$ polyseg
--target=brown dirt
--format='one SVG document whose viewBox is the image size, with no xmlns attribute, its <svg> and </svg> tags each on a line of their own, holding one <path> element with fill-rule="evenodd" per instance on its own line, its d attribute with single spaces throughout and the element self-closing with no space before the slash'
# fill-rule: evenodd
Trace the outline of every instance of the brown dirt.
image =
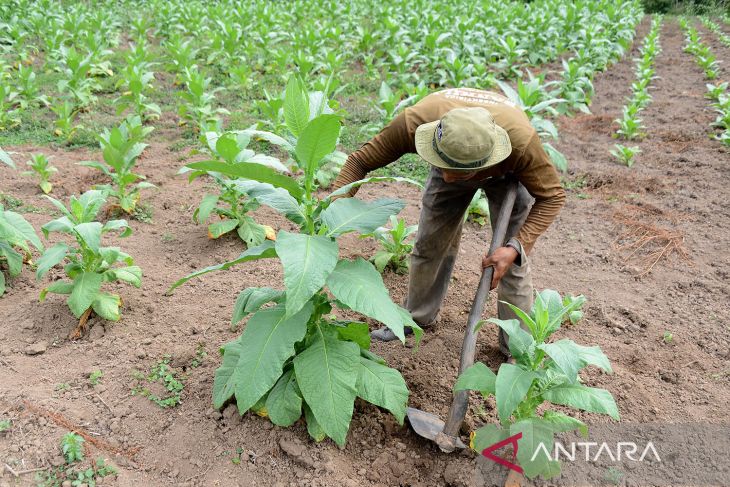
<svg viewBox="0 0 730 487">
<path fill-rule="evenodd" d="M 340 450 L 331 442 L 312 444 L 302 423 L 284 430 L 255 415 L 238 416 L 230 406 L 221 413 L 211 409 L 211 391 L 218 347 L 238 335 L 228 325 L 236 292 L 246 287 L 281 283 L 281 269 L 264 261 L 205 276 L 166 296 L 167 287 L 189 271 L 230 259 L 242 251 L 242 243 L 232 237 L 209 241 L 203 228 L 192 223 L 191 214 L 206 188 L 203 182 L 190 183 L 175 174 L 185 159 L 168 149 L 176 138 L 157 136 L 138 166 L 160 189 L 144 191 L 143 199 L 153 207 L 153 223 L 132 222 L 135 234 L 119 243 L 144 270 L 143 289 L 118 286 L 125 300 L 121 322 L 108 324 L 92 317 L 90 336 L 75 343 L 64 338 L 76 323 L 61 296 L 51 295 L 43 305 L 36 302 L 41 285 L 27 269 L 10 283 L 9 293 L 0 300 L 0 414 L 14 418 L 12 431 L 0 435 L 0 456 L 6 463 L 21 459 L 27 469 L 58 462 L 58 439 L 71 428 L 98 440 L 89 453 L 109 457 L 121 470 L 114 486 L 217 485 L 467 485 L 474 468 L 473 454 L 444 455 L 373 406 L 358 401 L 346 447 Z M 676 23 L 668 19 L 662 31 L 653 102 L 643 114 L 649 133 L 635 166 L 630 169 L 615 164 L 608 152 L 612 145 L 610 122 L 619 115 L 634 74 L 630 55 L 596 79 L 593 115 L 561 119 L 559 148 L 569 157 L 572 180 L 584 179 L 586 187 L 570 191 L 565 209 L 531 254 L 535 286 L 588 296 L 586 317 L 579 325 L 559 332 L 584 344 L 599 344 L 613 362 L 613 376 L 591 370 L 583 376 L 587 385 L 604 387 L 615 395 L 624 422 L 718 422 L 726 420 L 730 391 L 730 316 L 728 298 L 730 219 L 728 182 L 730 157 L 718 142 L 707 139 L 713 115 L 704 97 L 704 79 L 690 56 L 681 51 L 683 36 Z M 418 351 L 395 344 L 376 344 L 374 349 L 402 372 L 411 390 L 411 405 L 444 416 L 448 408 L 466 315 L 479 275 L 479 257 L 489 238 L 489 230 L 470 225 L 465 231 L 451 289 L 444 305 L 442 322 L 428 332 Z M 643 222 L 670 225 L 656 215 L 687 215 L 671 222 L 671 229 L 682 233 L 691 264 L 677 256 L 661 260 L 643 277 L 613 245 L 623 230 L 611 216 L 636 205 L 659 210 L 640 213 Z M 173 355 L 172 364 L 186 377 L 182 405 L 165 411 L 143 397 L 131 395 L 134 370 L 146 371 L 164 355 Z M 65 151 L 17 146 L 8 150 L 51 153 L 59 170 L 53 195 L 64 199 L 98 181 L 93 171 L 74 163 L 99 157 L 95 151 Z M 2 166 L 0 173 L 2 191 L 40 208 L 51 209 L 31 181 Z M 413 224 L 419 213 L 419 192 L 407 186 L 385 185 L 363 189 L 361 197 L 397 194 L 408 202 L 404 216 Z M 495 369 L 501 361 L 494 328 L 483 328 L 477 358 Z M 475 397 L 467 421 L 470 427 L 497 420 L 492 402 L 479 415 Z M 385 278 L 395 300 L 403 299 L 408 277 L 389 275 Z M 346 240 L 344 253 L 370 255 L 374 244 L 353 238 Z M 268 210 L 260 210 L 258 219 L 286 229 L 288 224 Z M 25 355 L 27 345 L 47 342 L 45 354 Z M 50 218 L 46 213 L 25 215 L 37 229 Z M 87 375 L 97 369 L 104 371 L 100 385 L 89 387 Z M 200 344 L 208 353 L 199 367 L 190 365 Z M 605 418 L 576 413 L 587 422 L 606 422 Z M 666 330 L 675 336 L 669 345 L 661 339 Z M 32 475 L 25 475 L 17 484 L 28 484 Z M 496 314 L 493 301 L 485 314 Z M 1 481 L 16 482 L 7 474 Z"/>
</svg>

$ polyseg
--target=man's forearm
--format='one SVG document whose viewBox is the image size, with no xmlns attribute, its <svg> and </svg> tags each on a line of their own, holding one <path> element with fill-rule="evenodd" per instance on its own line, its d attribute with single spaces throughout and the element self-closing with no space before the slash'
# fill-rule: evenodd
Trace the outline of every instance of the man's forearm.
<svg viewBox="0 0 730 487">
<path fill-rule="evenodd" d="M 538 237 L 543 234 L 556 218 L 565 202 L 565 192 L 561 189 L 558 193 L 551 197 L 543 199 L 537 199 L 531 209 L 527 217 L 516 238 L 519 240 L 523 247 L 524 253 L 529 254 Z"/>
</svg>

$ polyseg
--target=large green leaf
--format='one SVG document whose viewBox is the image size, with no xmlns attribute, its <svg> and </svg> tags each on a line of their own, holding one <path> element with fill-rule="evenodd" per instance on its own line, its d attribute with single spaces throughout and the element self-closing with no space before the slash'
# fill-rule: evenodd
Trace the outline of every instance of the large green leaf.
<svg viewBox="0 0 730 487">
<path fill-rule="evenodd" d="M 327 280 L 328 287 L 335 298 L 353 310 L 375 319 L 388 326 L 401 341 L 405 343 L 404 321 L 397 307 L 390 298 L 380 275 L 372 264 L 360 258 L 353 261 L 345 260 L 339 261 Z"/>
<path fill-rule="evenodd" d="M 43 251 L 43 246 L 31 224 L 21 215 L 12 211 L 3 211 L 2 216 L 9 224 L 13 226 L 15 230 L 27 240 L 31 242 L 36 249 Z"/>
<path fill-rule="evenodd" d="M 186 167 L 199 171 L 209 171 L 218 172 L 228 176 L 249 179 L 269 184 L 286 189 L 297 201 L 301 200 L 303 192 L 296 180 L 281 174 L 274 170 L 266 166 L 260 164 L 249 162 L 230 164 L 224 162 L 212 161 L 203 161 L 189 164 Z"/>
<path fill-rule="evenodd" d="M 258 183 L 256 184 L 246 184 L 245 191 L 251 198 L 255 198 L 258 202 L 269 206 L 281 213 L 287 218 L 295 223 L 300 224 L 304 223 L 305 219 L 305 215 L 297 200 L 286 191 L 266 183 Z"/>
<path fill-rule="evenodd" d="M 524 356 L 531 357 L 534 353 L 536 343 L 533 337 L 529 333 L 522 329 L 519 320 L 513 319 L 509 320 L 489 319 L 488 321 L 496 324 L 502 328 L 509 337 L 508 344 L 511 355 L 519 360 Z"/>
<path fill-rule="evenodd" d="M 45 288 L 40 291 L 39 301 L 43 302 L 49 292 L 53 293 L 69 295 L 73 290 L 74 286 L 73 282 L 61 281 L 55 281 Z"/>
<path fill-rule="evenodd" d="M 120 319 L 120 315 L 119 308 L 121 304 L 121 300 L 119 296 L 102 292 L 98 294 L 92 305 L 93 311 L 106 320 L 117 321 Z"/>
<path fill-rule="evenodd" d="M 129 283 L 138 288 L 141 286 L 142 271 L 139 266 L 127 266 L 111 269 L 105 272 L 105 278 L 109 281 L 120 280 Z"/>
<path fill-rule="evenodd" d="M 407 178 L 388 176 L 373 176 L 350 183 L 334 191 L 326 197 L 324 201 L 329 201 L 334 197 L 345 195 L 349 193 L 353 189 L 359 188 L 361 185 L 378 182 L 401 182 L 411 184 L 416 186 L 422 188 L 422 184 L 414 180 Z"/>
<path fill-rule="evenodd" d="M 313 311 L 313 305 L 309 303 L 296 314 L 287 318 L 284 303 L 275 307 L 260 310 L 250 318 L 242 335 L 236 340 L 225 344 L 223 348 L 224 353 L 222 365 L 216 370 L 213 391 L 213 401 L 216 408 L 220 408 L 229 398 L 235 394 L 238 409 L 242 414 L 250 408 L 271 389 L 281 375 L 285 361 L 294 354 L 294 344 L 302 339 L 306 333 L 307 323 Z"/>
<path fill-rule="evenodd" d="M 299 137 L 305 129 L 309 121 L 309 99 L 302 85 L 301 81 L 297 75 L 291 75 L 288 81 L 285 92 L 284 107 L 283 105 L 285 123 L 295 138 Z"/>
<path fill-rule="evenodd" d="M 304 403 L 304 413 L 306 422 L 307 430 L 309 434 L 315 442 L 319 442 L 325 439 L 327 435 L 319 423 L 316 419 L 312 411 L 306 403 Z"/>
<path fill-rule="evenodd" d="M 59 263 L 65 258 L 69 251 L 69 248 L 66 244 L 59 242 L 45 251 L 39 258 L 37 262 L 37 268 L 36 273 L 37 279 L 42 278 L 46 272 Z"/>
<path fill-rule="evenodd" d="M 257 311 L 265 304 L 273 301 L 278 303 L 283 296 L 285 292 L 266 287 L 252 287 L 244 290 L 240 293 L 235 302 L 231 320 L 231 324 L 234 325 L 240 321 L 249 314 Z"/>
<path fill-rule="evenodd" d="M 555 433 L 568 432 L 578 430 L 584 438 L 588 438 L 588 427 L 581 421 L 577 419 L 560 412 L 548 410 L 543 413 L 543 418 L 550 426 Z"/>
<path fill-rule="evenodd" d="M 290 369 L 281 376 L 269 393 L 266 402 L 266 409 L 271 420 L 274 424 L 284 427 L 290 426 L 296 422 L 302 415 L 302 399 L 298 391 L 293 370 Z"/>
<path fill-rule="evenodd" d="M 335 330 L 322 328 L 323 324 L 317 322 L 315 336 L 310 346 L 295 357 L 294 366 L 297 383 L 307 404 L 311 409 L 317 421 L 326 434 L 340 446 L 344 446 L 353 411 L 354 402 L 357 392 L 356 386 L 359 372 L 358 367 L 360 354 L 358 344 L 339 340 Z"/>
<path fill-rule="evenodd" d="M 509 431 L 494 424 L 488 424 L 475 431 L 470 443 L 470 447 L 475 451 L 481 454 L 485 449 L 497 443 L 506 439 L 509 435 Z"/>
<path fill-rule="evenodd" d="M 14 169 L 16 169 L 16 167 L 9 154 L 1 148 L 0 149 L 0 162 L 2 162 L 10 167 Z"/>
<path fill-rule="evenodd" d="M 95 252 L 98 252 L 101 242 L 101 238 L 103 225 L 99 222 L 88 222 L 86 223 L 82 223 L 74 226 L 73 231 L 81 242 Z"/>
<path fill-rule="evenodd" d="M 613 418 L 619 421 L 619 412 L 611 393 L 604 389 L 587 387 L 579 384 L 563 384 L 547 391 L 543 392 L 543 396 L 546 400 L 555 404 L 573 407 L 590 412 L 607 414 Z"/>
<path fill-rule="evenodd" d="M 358 344 L 363 350 L 369 350 L 371 342 L 371 339 L 367 323 L 361 322 L 347 322 L 346 324 L 338 323 L 343 326 L 337 326 L 337 331 L 340 338 L 344 340 L 348 340 Z"/>
<path fill-rule="evenodd" d="M 595 365 L 601 368 L 607 372 L 611 372 L 611 367 L 607 357 L 603 353 L 598 346 L 590 347 L 581 346 L 569 339 L 563 339 L 553 343 L 547 344 L 541 344 L 538 348 L 544 351 L 557 365 L 564 373 L 570 382 L 575 383 L 578 379 L 578 372 L 588 365 Z"/>
<path fill-rule="evenodd" d="M 321 213 L 321 219 L 328 229 L 328 235 L 335 236 L 354 231 L 365 234 L 370 233 L 387 222 L 390 216 L 399 213 L 405 206 L 402 201 L 391 199 L 382 199 L 372 202 L 367 202 L 354 198 L 343 198 L 335 201 Z"/>
<path fill-rule="evenodd" d="M 370 360 L 360 356 L 360 369 L 357 384 L 357 395 L 369 402 L 390 411 L 396 418 L 401 425 L 403 422 L 407 407 L 409 392 L 406 384 L 401 374 L 397 370 Z"/>
<path fill-rule="evenodd" d="M 516 422 L 510 426 L 510 435 L 514 435 L 522 433 L 522 438 L 518 442 L 517 460 L 519 465 L 523 468 L 524 474 L 531 479 L 539 475 L 547 476 L 548 472 L 552 471 L 551 463 L 555 461 L 549 458 L 554 446 L 553 435 L 553 429 L 547 422 L 540 418 L 534 417 L 521 420 Z"/>
<path fill-rule="evenodd" d="M 209 238 L 213 239 L 217 239 L 223 235 L 232 231 L 239 225 L 239 221 L 232 219 L 225 219 L 213 223 L 208 226 L 208 234 Z"/>
<path fill-rule="evenodd" d="M 92 305 L 99 295 L 103 279 L 102 275 L 95 272 L 82 272 L 74 278 L 74 287 L 72 292 L 67 301 L 72 313 L 78 318 Z"/>
<path fill-rule="evenodd" d="M 237 231 L 239 236 L 246 244 L 249 247 L 260 245 L 266 238 L 266 231 L 264 227 L 256 222 L 254 219 L 246 215 L 241 218 Z"/>
<path fill-rule="evenodd" d="M 254 260 L 277 257 L 276 251 L 274 247 L 274 242 L 270 241 L 266 241 L 259 246 L 247 249 L 234 260 L 211 266 L 205 268 L 194 272 L 176 281 L 167 291 L 168 294 L 181 285 L 193 278 L 212 272 L 220 270 L 226 270 L 238 264 Z"/>
<path fill-rule="evenodd" d="M 9 274 L 12 277 L 17 276 L 22 271 L 23 255 L 15 250 L 15 249 L 0 239 L 0 256 L 5 258 Z"/>
<path fill-rule="evenodd" d="M 483 362 L 476 362 L 465 370 L 459 377 L 454 387 L 454 391 L 465 390 L 478 390 L 484 397 L 495 393 L 495 388 L 496 376 L 492 370 L 487 367 Z"/>
<path fill-rule="evenodd" d="M 340 119 L 339 115 L 328 114 L 321 115 L 310 121 L 301 134 L 296 145 L 295 152 L 299 163 L 308 175 L 313 175 L 317 168 L 320 161 L 327 155 L 335 150 L 340 131 Z"/>
<path fill-rule="evenodd" d="M 518 405 L 525 397 L 532 383 L 538 376 L 534 371 L 526 370 L 516 365 L 505 363 L 500 366 L 495 383 L 497 409 L 500 420 L 504 422 L 508 420 Z"/>
<path fill-rule="evenodd" d="M 286 288 L 286 308 L 289 315 L 296 313 L 316 293 L 323 287 L 328 277 L 337 263 L 339 249 L 336 242 L 327 237 L 302 234 L 296 234 L 280 231 L 277 236 L 275 248 L 284 268 L 284 280 Z"/>
</svg>

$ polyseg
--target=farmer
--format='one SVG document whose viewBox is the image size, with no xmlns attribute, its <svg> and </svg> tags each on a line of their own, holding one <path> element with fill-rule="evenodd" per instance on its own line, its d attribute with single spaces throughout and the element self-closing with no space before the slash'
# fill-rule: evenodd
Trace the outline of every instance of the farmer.
<svg viewBox="0 0 730 487">
<path fill-rule="evenodd" d="M 416 240 L 411 258 L 408 293 L 405 305 L 416 322 L 426 330 L 439 320 L 439 311 L 447 290 L 458 250 L 464 214 L 477 190 L 483 188 L 489 203 L 491 223 L 494 228 L 509 177 L 520 182 L 506 237 L 507 242 L 490 256 L 483 255 L 482 267 L 494 266 L 491 288 L 497 287 L 499 300 L 508 302 L 524 310 L 532 308 L 533 292 L 528 256 L 536 240 L 553 222 L 564 203 L 565 197 L 558 174 L 544 150 L 538 136 L 523 111 L 500 94 L 473 89 L 446 89 L 429 95 L 411 107 L 407 108 L 376 136 L 350 155 L 335 183 L 336 188 L 365 177 L 368 172 L 387 165 L 407 153 L 417 153 L 432 166 L 422 198 L 422 208 Z M 397 338 L 387 327 L 371 333 L 375 340 L 389 341 Z M 498 308 L 499 319 L 517 318 L 507 306 L 500 302 Z M 499 337 L 500 350 L 509 357 L 506 334 L 500 328 Z"/>
</svg>

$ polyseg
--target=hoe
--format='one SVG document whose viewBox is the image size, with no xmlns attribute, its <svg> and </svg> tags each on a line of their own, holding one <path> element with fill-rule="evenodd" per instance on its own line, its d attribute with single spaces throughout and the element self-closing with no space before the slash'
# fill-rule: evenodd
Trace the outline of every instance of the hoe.
<svg viewBox="0 0 730 487">
<path fill-rule="evenodd" d="M 410 425 L 417 434 L 436 443 L 442 451 L 449 453 L 466 447 L 459 437 L 459 431 L 464 420 L 468 404 L 468 390 L 455 391 L 446 422 L 442 421 L 438 416 L 413 408 L 407 408 L 407 415 Z M 469 314 L 461 352 L 459 374 L 463 372 L 474 363 L 477 336 L 474 330 L 481 317 L 490 288 L 493 275 L 493 267 L 489 267 L 483 270 L 472 306 Z M 517 191 L 517 182 L 512 181 L 501 206 L 495 227 L 489 251 L 490 256 L 499 247 L 503 245 Z"/>
</svg>

